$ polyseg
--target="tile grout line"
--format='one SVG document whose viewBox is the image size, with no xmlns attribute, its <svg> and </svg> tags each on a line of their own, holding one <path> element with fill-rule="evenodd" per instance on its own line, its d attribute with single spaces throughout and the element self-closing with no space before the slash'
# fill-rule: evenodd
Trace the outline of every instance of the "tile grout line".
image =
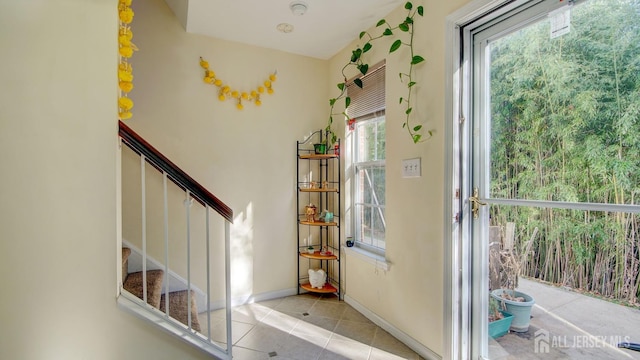
<svg viewBox="0 0 640 360">
<path fill-rule="evenodd" d="M 236 341 L 231 345 L 234 346 L 238 346 L 235 344 L 237 344 L 256 328 L 257 324 L 263 324 L 261 320 L 265 318 L 275 310 L 269 307 L 269 311 L 263 316 L 260 319 L 256 319 L 256 321 L 254 324 L 246 323 L 238 321 L 235 321 L 237 323 L 241 323 L 251 325 L 251 328 L 243 335 Z M 234 321 L 233 319 L 233 315 L 231 318 L 232 322 L 232 326 Z M 254 349 L 250 349 L 248 350 L 259 351 L 255 349 Z"/>
</svg>

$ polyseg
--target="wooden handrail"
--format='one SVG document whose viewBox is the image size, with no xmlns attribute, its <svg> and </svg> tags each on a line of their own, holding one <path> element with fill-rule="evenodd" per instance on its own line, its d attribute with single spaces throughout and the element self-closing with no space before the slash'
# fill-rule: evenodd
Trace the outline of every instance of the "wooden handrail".
<svg viewBox="0 0 640 360">
<path fill-rule="evenodd" d="M 179 187 L 184 190 L 189 190 L 195 200 L 204 205 L 208 205 L 228 221 L 233 224 L 233 211 L 229 207 L 177 166 L 130 128 L 121 121 L 119 121 L 119 135 L 126 144 L 137 153 L 146 157 L 147 161 L 159 171 L 167 173 L 169 179 Z"/>
</svg>

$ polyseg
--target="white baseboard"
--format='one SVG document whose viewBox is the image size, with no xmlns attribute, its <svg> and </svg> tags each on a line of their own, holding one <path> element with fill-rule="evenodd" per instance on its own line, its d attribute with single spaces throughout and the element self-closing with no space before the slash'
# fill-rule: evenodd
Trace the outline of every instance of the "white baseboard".
<svg viewBox="0 0 640 360">
<path fill-rule="evenodd" d="M 276 299 L 289 296 L 296 295 L 298 290 L 295 288 L 290 288 L 286 289 L 269 292 L 258 294 L 251 294 L 243 296 L 239 296 L 232 298 L 232 306 L 236 306 L 258 302 Z"/>
<path fill-rule="evenodd" d="M 406 345 L 425 359 L 438 360 L 442 360 L 442 357 L 394 326 L 374 313 L 352 298 L 345 294 L 344 297 L 344 301 L 377 325 L 392 335 Z"/>
</svg>

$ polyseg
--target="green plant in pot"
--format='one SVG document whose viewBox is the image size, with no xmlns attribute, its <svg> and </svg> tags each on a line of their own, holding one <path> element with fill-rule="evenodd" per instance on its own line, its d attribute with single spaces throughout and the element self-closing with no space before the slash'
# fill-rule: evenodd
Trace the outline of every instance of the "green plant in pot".
<svg viewBox="0 0 640 360">
<path fill-rule="evenodd" d="M 510 327 L 513 319 L 513 315 L 505 311 L 500 309 L 500 305 L 496 299 L 490 296 L 489 299 L 489 312 L 488 316 L 489 326 L 489 336 L 495 339 L 500 337 L 508 333 Z"/>
<path fill-rule="evenodd" d="M 498 301 L 501 309 L 513 315 L 513 319 L 509 330 L 517 332 L 527 332 L 530 324 L 531 310 L 535 302 L 533 297 L 516 289 L 521 271 L 527 260 L 528 254 L 530 253 L 533 241 L 537 234 L 539 228 L 535 227 L 532 236 L 524 243 L 519 251 L 512 249 L 500 251 L 501 269 L 500 279 L 502 288 L 491 291 L 491 297 Z"/>
<path fill-rule="evenodd" d="M 364 30 L 360 34 L 359 39 L 366 41 L 363 46 L 357 46 L 352 52 L 349 60 L 342 69 L 343 82 L 338 83 L 339 95 L 329 100 L 330 110 L 329 118 L 325 128 L 327 148 L 337 141 L 337 134 L 333 131 L 334 116 L 342 115 L 345 120 L 349 119 L 346 110 L 351 104 L 351 99 L 347 95 L 347 85 L 348 81 L 347 70 L 355 67 L 361 76 L 366 75 L 369 69 L 369 64 L 363 60 L 363 56 L 372 49 L 374 42 L 379 39 L 393 37 L 398 37 L 402 34 L 407 34 L 408 39 L 396 39 L 389 48 L 389 53 L 395 52 L 403 46 L 408 48 L 410 53 L 407 71 L 398 73 L 401 82 L 406 85 L 406 95 L 399 98 L 399 103 L 403 106 L 405 118 L 402 127 L 407 130 L 413 142 L 417 143 L 426 139 L 422 133 L 422 125 L 414 125 L 410 123 L 412 111 L 412 93 L 416 87 L 417 83 L 414 78 L 414 67 L 424 61 L 423 57 L 414 53 L 414 32 L 413 28 L 416 15 L 423 16 L 423 6 L 413 7 L 412 2 L 406 2 L 404 8 L 407 12 L 406 17 L 397 26 L 392 26 L 384 19 L 379 20 L 376 27 L 383 30 L 375 36 Z M 344 111 L 340 112 L 334 109 L 339 100 L 344 100 Z M 363 89 L 364 84 L 361 78 L 357 77 L 353 80 L 353 84 Z M 428 137 L 432 137 L 432 131 L 427 131 Z"/>
<path fill-rule="evenodd" d="M 327 148 L 328 144 L 326 142 L 324 143 L 318 143 L 314 144 L 314 150 L 315 154 L 326 154 L 327 152 Z"/>
</svg>

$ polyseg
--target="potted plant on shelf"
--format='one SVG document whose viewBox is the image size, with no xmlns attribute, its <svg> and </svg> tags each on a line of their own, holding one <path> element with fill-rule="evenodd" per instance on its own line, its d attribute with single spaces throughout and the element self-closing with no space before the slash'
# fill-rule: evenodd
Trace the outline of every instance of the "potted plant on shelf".
<svg viewBox="0 0 640 360">
<path fill-rule="evenodd" d="M 326 154 L 327 152 L 327 148 L 328 144 L 326 143 L 315 143 L 314 146 L 314 150 L 315 154 Z"/>
<path fill-rule="evenodd" d="M 531 310 L 535 302 L 533 297 L 516 289 L 521 271 L 527 260 L 528 254 L 530 253 L 533 241 L 537 234 L 539 228 L 535 227 L 532 235 L 528 241 L 524 243 L 521 250 L 510 249 L 502 250 L 500 253 L 501 264 L 500 269 L 500 276 L 501 288 L 491 291 L 491 297 L 498 301 L 501 309 L 513 315 L 513 319 L 511 323 L 510 329 L 515 332 L 527 332 L 530 324 Z"/>
<path fill-rule="evenodd" d="M 489 336 L 496 339 L 508 333 L 510 327 L 513 319 L 513 315 L 503 310 L 501 310 L 497 300 L 490 296 L 489 299 Z"/>
</svg>

